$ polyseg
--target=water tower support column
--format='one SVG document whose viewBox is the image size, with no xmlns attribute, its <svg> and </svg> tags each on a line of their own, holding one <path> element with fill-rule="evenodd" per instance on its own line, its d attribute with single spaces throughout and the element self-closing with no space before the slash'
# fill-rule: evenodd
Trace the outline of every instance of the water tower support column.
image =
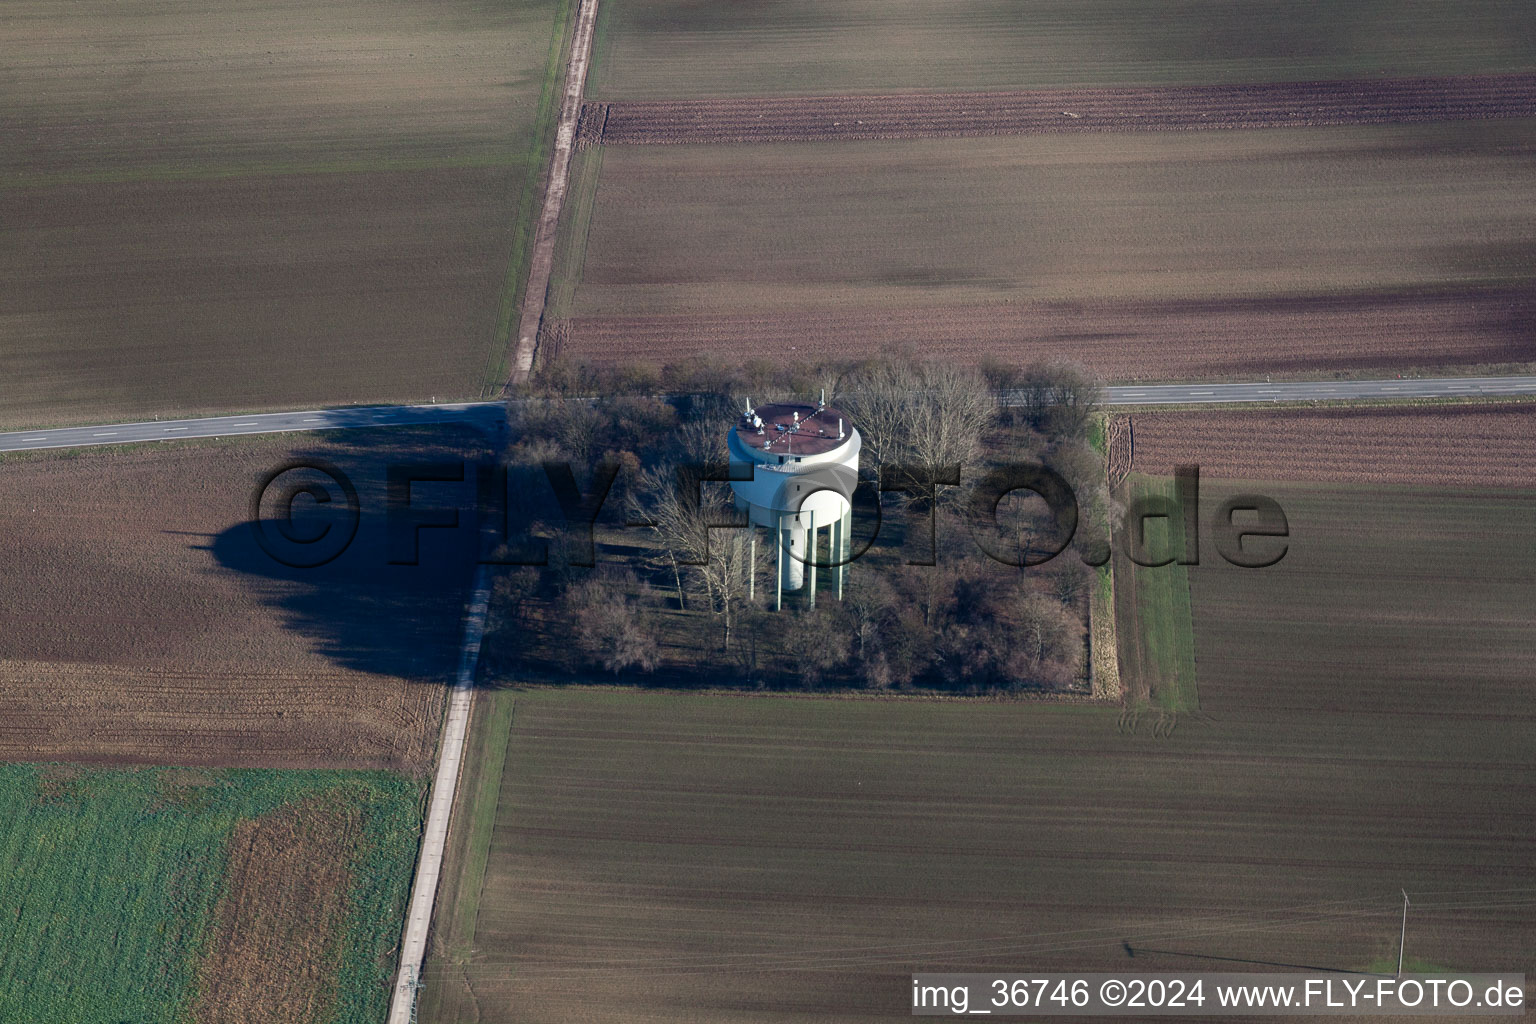
<svg viewBox="0 0 1536 1024">
<path fill-rule="evenodd" d="M 842 548 L 840 558 L 842 562 L 840 569 L 840 597 L 842 587 L 845 586 L 851 575 L 851 565 L 849 561 L 851 557 L 851 540 L 852 510 L 851 505 L 844 515 L 842 521 Z"/>
<path fill-rule="evenodd" d="M 841 516 L 833 520 L 829 527 L 828 558 L 831 570 L 834 574 L 834 583 L 837 599 L 841 602 L 842 596 L 842 579 L 840 561 L 841 530 L 842 526 Z"/>
<path fill-rule="evenodd" d="M 781 610 L 785 568 L 784 563 L 784 552 L 785 540 L 783 528 L 783 518 L 782 514 L 776 517 L 775 526 L 776 566 L 775 579 L 776 577 L 775 611 Z"/>
<path fill-rule="evenodd" d="M 837 600 L 843 600 L 843 583 L 848 582 L 848 536 L 848 513 L 843 513 L 833 525 L 833 562 L 837 562 Z"/>
<path fill-rule="evenodd" d="M 816 600 L 817 562 L 819 560 L 818 537 L 814 511 L 810 511 L 808 515 L 808 523 L 806 553 L 809 569 L 809 607 L 814 609 Z"/>
</svg>

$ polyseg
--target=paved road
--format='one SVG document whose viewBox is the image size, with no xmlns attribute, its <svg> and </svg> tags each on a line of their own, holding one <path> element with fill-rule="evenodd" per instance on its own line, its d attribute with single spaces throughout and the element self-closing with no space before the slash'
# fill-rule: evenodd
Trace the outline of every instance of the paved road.
<svg viewBox="0 0 1536 1024">
<path fill-rule="evenodd" d="M 1478 378 L 1404 379 L 1271 383 L 1207 384 L 1185 384 L 1111 387 L 1107 389 L 1109 404 L 1120 406 L 1172 404 L 1257 403 L 1356 399 L 1413 399 L 1459 397 L 1536 395 L 1536 376 Z"/>
<path fill-rule="evenodd" d="M 488 426 L 499 421 L 504 411 L 500 401 L 434 405 L 355 407 L 332 409 L 48 429 L 0 433 L 0 451 L 12 451 L 283 432 L 457 422 Z"/>
<path fill-rule="evenodd" d="M 504 404 L 495 401 L 441 405 L 359 407 L 0 433 L 0 451 L 12 451 L 249 434 L 456 422 L 487 426 L 500 422 Z M 1121 406 L 1230 403 L 1251 404 L 1321 400 L 1536 396 L 1536 376 L 1480 378 L 1404 379 L 1311 382 L 1119 386 L 1107 388 L 1109 405 Z"/>
<path fill-rule="evenodd" d="M 409 1024 L 416 1019 L 414 1011 L 432 918 L 470 717 L 476 669 L 486 623 L 490 593 L 488 567 L 482 564 L 477 568 L 472 596 L 466 613 L 460 663 L 450 697 L 435 776 L 433 782 L 401 948 L 399 967 L 386 1024 Z"/>
</svg>

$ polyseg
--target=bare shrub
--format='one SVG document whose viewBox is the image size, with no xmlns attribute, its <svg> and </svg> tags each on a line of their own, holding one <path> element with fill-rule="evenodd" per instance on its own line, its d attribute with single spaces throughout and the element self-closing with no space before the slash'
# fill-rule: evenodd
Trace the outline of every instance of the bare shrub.
<svg viewBox="0 0 1536 1024">
<path fill-rule="evenodd" d="M 594 577 L 567 589 L 562 603 L 565 617 L 577 650 L 589 661 L 616 675 L 630 668 L 650 673 L 659 665 L 660 655 L 654 630 L 649 624 L 638 601 L 632 595 L 639 585 L 631 572 Z"/>
</svg>

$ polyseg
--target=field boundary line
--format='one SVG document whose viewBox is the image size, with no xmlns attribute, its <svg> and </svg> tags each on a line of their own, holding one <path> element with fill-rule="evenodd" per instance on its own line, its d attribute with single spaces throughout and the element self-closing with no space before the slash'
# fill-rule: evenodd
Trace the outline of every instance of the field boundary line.
<svg viewBox="0 0 1536 1024">
<path fill-rule="evenodd" d="M 691 99 L 611 101 L 603 115 L 603 145 L 729 144 L 904 139 L 1107 132 L 1185 131 L 1421 123 L 1530 117 L 1536 110 L 1536 74 L 1516 72 L 1382 79 L 1371 78 L 1192 85 L 1076 87 L 1052 89 L 700 98 Z"/>
<path fill-rule="evenodd" d="M 473 698 L 473 687 L 489 608 L 490 582 L 487 565 L 477 566 L 472 594 L 465 616 L 464 633 L 456 679 L 450 695 L 437 770 L 434 777 L 402 942 L 396 983 L 392 992 L 387 1024 L 412 1024 L 422 966 L 424 962 L 453 805 L 456 797 Z"/>
<path fill-rule="evenodd" d="M 564 91 L 543 205 L 536 229 L 529 274 L 511 367 L 511 383 L 519 383 L 527 379 L 533 368 L 539 330 L 553 267 L 554 250 L 577 136 L 577 124 L 582 106 L 582 98 L 594 40 L 598 0 L 580 0 Z"/>
</svg>

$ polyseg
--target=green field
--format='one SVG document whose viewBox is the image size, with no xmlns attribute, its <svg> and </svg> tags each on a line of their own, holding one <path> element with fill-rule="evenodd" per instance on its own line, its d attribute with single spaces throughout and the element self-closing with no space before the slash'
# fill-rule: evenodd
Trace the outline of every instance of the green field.
<svg viewBox="0 0 1536 1024">
<path fill-rule="evenodd" d="M 34 1024 L 167 1024 L 224 1019 L 239 1006 L 217 1004 L 244 995 L 272 1002 L 246 1020 L 280 1019 L 292 1024 L 375 1024 L 383 1017 L 419 828 L 418 784 L 384 774 L 257 771 L 119 770 L 13 764 L 0 766 L 0 862 L 0 1021 Z M 229 865 L 245 864 L 265 822 L 276 822 L 277 863 L 252 862 L 239 880 L 264 883 L 241 890 Z M 350 880 L 342 893 L 310 892 L 311 901 L 291 902 L 311 873 Z M 296 809 L 323 808 L 321 819 L 348 826 L 335 836 L 294 826 Z M 263 945 L 262 932 L 293 946 L 279 950 Z M 287 957 L 249 957 L 252 949 Z"/>
<path fill-rule="evenodd" d="M 578 315 L 614 317 L 817 309 L 852 310 L 1010 304 L 1027 301 L 1215 299 L 1379 293 L 1529 282 L 1531 225 L 1536 222 L 1536 188 L 1526 171 L 1531 124 L 1513 121 L 1447 125 L 1054 137 L 736 146 L 617 147 L 606 153 L 572 309 Z"/>
<path fill-rule="evenodd" d="M 701 4 L 688 0 L 636 0 L 602 7 L 593 91 L 605 99 L 1038 87 L 1144 82 L 1207 82 L 1321 79 L 1352 76 L 1442 74 L 1530 68 L 1536 11 L 1519 0 L 1426 0 L 1409 5 L 1383 0 L 1347 0 L 1304 8 L 1276 0 L 1236 4 L 1209 0 L 1152 3 L 1141 0 L 850 0 L 835 5 L 806 0 Z"/>
<path fill-rule="evenodd" d="M 1530 718 L 1475 720 L 1390 712 L 1354 717 L 1279 709 L 1192 719 L 1169 734 L 1128 727 L 1116 709 L 1036 704 L 725 697 L 574 688 L 519 691 L 472 948 L 429 964 L 424 1021 L 446 1022 L 867 1020 L 904 1017 L 909 972 L 934 969 L 1129 970 L 1223 969 L 1223 958 L 1360 970 L 1396 954 L 1400 886 L 1416 894 L 1410 952 L 1425 961 L 1467 969 L 1531 971 L 1536 939 L 1528 824 L 1536 810 Z"/>
<path fill-rule="evenodd" d="M 1177 561 L 1164 565 L 1147 567 L 1136 564 L 1122 552 L 1113 560 L 1116 589 L 1120 668 L 1128 705 L 1134 709 L 1156 708 L 1174 712 L 1199 710 L 1190 591 L 1190 568 Z M 1183 535 L 1165 519 L 1157 518 L 1146 522 L 1147 561 L 1171 557 L 1183 560 Z M 1137 475 L 1129 479 L 1126 496 L 1159 496 L 1177 505 L 1177 491 L 1171 478 L 1148 478 Z"/>
</svg>

